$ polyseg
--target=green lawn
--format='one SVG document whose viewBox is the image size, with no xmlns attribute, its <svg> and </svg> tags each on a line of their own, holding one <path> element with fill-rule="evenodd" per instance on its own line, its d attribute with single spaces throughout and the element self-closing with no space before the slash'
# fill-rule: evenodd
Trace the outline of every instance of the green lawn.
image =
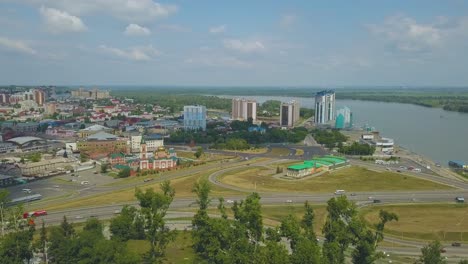
<svg viewBox="0 0 468 264">
<path fill-rule="evenodd" d="M 378 220 L 378 212 L 381 209 L 396 213 L 399 217 L 399 221 L 388 223 L 385 228 L 386 233 L 399 237 L 426 240 L 455 241 L 468 241 L 468 205 L 462 204 L 426 204 L 414 205 L 395 205 L 375 206 L 363 209 L 361 213 L 365 220 L 369 223 L 376 223 Z"/>
<path fill-rule="evenodd" d="M 277 172 L 272 169 L 253 167 L 235 171 L 229 172 L 221 176 L 220 180 L 224 183 L 246 189 L 253 189 L 255 185 L 257 191 L 278 192 L 332 192 L 338 189 L 343 189 L 347 191 L 379 191 L 414 190 L 442 190 L 453 189 L 449 186 L 440 184 L 434 182 L 392 172 L 380 172 L 372 171 L 362 167 L 353 166 L 322 174 L 323 175 L 300 180 L 283 180 L 274 178 L 271 176 Z"/>
</svg>

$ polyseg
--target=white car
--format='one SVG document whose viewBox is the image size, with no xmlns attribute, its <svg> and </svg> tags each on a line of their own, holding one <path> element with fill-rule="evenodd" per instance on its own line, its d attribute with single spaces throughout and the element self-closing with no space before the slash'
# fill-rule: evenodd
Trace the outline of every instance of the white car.
<svg viewBox="0 0 468 264">
<path fill-rule="evenodd" d="M 293 203 L 293 201 L 291 200 L 286 200 L 286 203 Z"/>
<path fill-rule="evenodd" d="M 81 185 L 88 185 L 89 183 L 89 181 L 81 181 Z"/>
<path fill-rule="evenodd" d="M 226 203 L 231 204 L 235 202 L 232 200 L 227 200 Z"/>
</svg>

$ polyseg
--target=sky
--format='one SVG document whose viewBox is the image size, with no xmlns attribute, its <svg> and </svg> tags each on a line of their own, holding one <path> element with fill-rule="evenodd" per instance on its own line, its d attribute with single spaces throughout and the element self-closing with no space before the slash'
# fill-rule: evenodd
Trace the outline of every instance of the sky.
<svg viewBox="0 0 468 264">
<path fill-rule="evenodd" d="M 162 2 L 147 0 L 0 0 L 0 85 L 172 85 L 195 86 L 374 86 L 468 86 L 468 0 L 390 0 L 318 1 L 313 0 L 295 1 L 240 0 L 234 1 L 183 0 Z"/>
</svg>

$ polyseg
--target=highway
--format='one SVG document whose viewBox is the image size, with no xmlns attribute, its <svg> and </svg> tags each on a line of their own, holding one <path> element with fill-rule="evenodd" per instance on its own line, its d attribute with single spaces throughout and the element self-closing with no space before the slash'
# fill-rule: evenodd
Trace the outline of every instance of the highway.
<svg viewBox="0 0 468 264">
<path fill-rule="evenodd" d="M 360 192 L 346 193 L 347 197 L 359 206 L 374 206 L 374 200 L 378 200 L 384 204 L 410 203 L 414 204 L 423 203 L 446 202 L 453 202 L 456 196 L 468 197 L 468 183 L 452 178 L 443 177 L 429 171 L 423 171 L 419 173 L 404 171 L 403 173 L 411 176 L 433 181 L 455 187 L 456 189 L 450 190 L 404 191 L 393 191 L 389 192 L 376 190 L 372 192 Z M 278 162 L 282 162 L 293 158 L 289 156 L 283 158 L 260 162 L 254 160 L 255 154 L 245 154 L 243 159 L 221 163 L 213 163 L 182 170 L 155 178 L 150 184 L 157 182 L 185 177 L 199 172 L 215 170 L 209 177 L 210 182 L 224 188 L 248 193 L 255 190 L 245 189 L 219 182 L 217 177 L 227 172 L 248 166 L 252 167 L 265 166 Z M 48 226 L 60 223 L 65 215 L 72 222 L 82 222 L 91 217 L 96 217 L 100 219 L 109 219 L 117 215 L 116 212 L 121 210 L 124 204 L 112 204 L 108 205 L 88 207 L 55 211 L 49 211 L 47 216 L 41 216 L 37 220 L 44 219 Z M 262 205 L 301 205 L 306 201 L 317 204 L 325 203 L 331 198 L 336 196 L 332 193 L 305 193 L 297 192 L 283 193 L 259 192 Z M 65 202 L 112 191 L 122 190 L 142 186 L 150 183 L 141 182 L 108 186 L 80 186 L 72 189 L 72 195 L 56 198 L 61 202 Z M 190 218 L 194 213 L 190 212 L 180 212 L 181 209 L 193 207 L 195 211 L 196 206 L 194 198 L 176 198 L 171 205 L 167 217 L 169 223 L 177 223 L 178 228 L 190 227 L 190 221 L 181 221 L 180 218 Z M 404 249 L 398 248 L 395 253 L 419 255 L 418 247 L 422 247 L 426 242 L 404 240 L 386 236 L 386 241 L 392 242 L 402 245 L 412 246 L 412 249 Z M 353 165 L 363 166 L 369 169 L 377 171 L 385 171 L 388 167 L 358 160 L 350 160 Z M 459 248 L 451 248 L 447 251 L 447 255 L 455 256 L 464 256 L 467 247 L 463 246 Z M 227 200 L 237 201 L 244 199 L 246 195 L 223 197 Z M 40 201 L 33 203 L 46 205 L 52 201 Z M 214 199 L 211 205 L 215 206 L 218 200 Z M 396 171 L 399 167 L 391 167 L 390 170 Z M 245 157 L 252 157 L 246 161 Z M 232 204 L 226 204 L 229 208 Z M 135 206 L 135 203 L 128 203 Z M 174 218 L 179 220 L 169 220 Z M 388 251 L 392 251 L 391 247 Z"/>
</svg>

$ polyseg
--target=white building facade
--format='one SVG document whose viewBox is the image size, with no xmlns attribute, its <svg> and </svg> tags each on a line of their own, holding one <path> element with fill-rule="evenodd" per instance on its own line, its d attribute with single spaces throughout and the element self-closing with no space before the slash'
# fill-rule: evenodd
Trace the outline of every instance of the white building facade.
<svg viewBox="0 0 468 264">
<path fill-rule="evenodd" d="M 329 124 L 335 120 L 336 115 L 335 96 L 335 92 L 331 90 L 322 91 L 317 93 L 315 97 L 315 124 Z"/>
</svg>

